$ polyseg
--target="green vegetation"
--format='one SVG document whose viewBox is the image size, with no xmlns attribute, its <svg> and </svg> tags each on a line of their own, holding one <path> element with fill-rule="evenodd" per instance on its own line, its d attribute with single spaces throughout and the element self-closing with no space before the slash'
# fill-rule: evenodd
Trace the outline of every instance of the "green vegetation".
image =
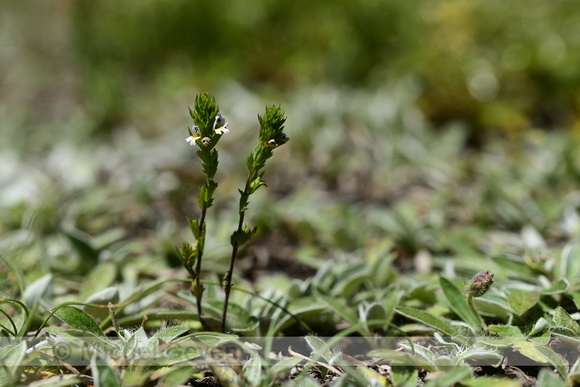
<svg viewBox="0 0 580 387">
<path fill-rule="evenodd" d="M 153 0 L 118 1 L 45 3 L 13 2 L 3 7 L 0 64 L 2 126 L 0 140 L 0 386 L 48 382 L 57 385 L 134 386 L 199 384 L 246 385 L 300 384 L 468 386 L 577 385 L 580 381 L 580 140 L 577 135 L 580 112 L 580 41 L 574 32 L 580 18 L 571 2 L 507 4 L 498 1 L 336 2 L 218 2 L 205 0 L 170 3 Z"/>
</svg>

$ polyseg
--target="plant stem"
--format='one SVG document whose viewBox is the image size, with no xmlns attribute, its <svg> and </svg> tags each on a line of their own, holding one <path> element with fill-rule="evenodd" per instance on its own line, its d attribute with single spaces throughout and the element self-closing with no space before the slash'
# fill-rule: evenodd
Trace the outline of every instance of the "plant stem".
<svg viewBox="0 0 580 387">
<path fill-rule="evenodd" d="M 226 322 L 227 311 L 229 300 L 233 271 L 239 247 L 237 242 L 233 241 L 233 246 L 229 269 L 225 276 L 223 281 L 224 287 L 225 296 L 223 310 L 222 315 L 221 328 L 221 332 L 225 334 Z M 251 181 L 253 177 L 255 172 L 253 167 L 252 167 L 249 174 L 244 190 L 241 197 L 247 197 Z M 237 231 L 239 233 L 241 233 L 243 228 L 243 223 L 245 215 L 245 210 L 242 208 L 240 208 L 239 219 Z M 243 202 L 240 200 L 240 204 Z"/>
<path fill-rule="evenodd" d="M 477 311 L 474 306 L 473 300 L 473 296 L 472 295 L 468 293 L 467 296 L 467 303 L 471 311 L 476 318 L 480 327 L 484 330 L 487 330 L 487 326 Z"/>
<path fill-rule="evenodd" d="M 198 254 L 196 262 L 196 275 L 194 279 L 193 278 L 192 288 L 198 288 L 203 285 L 200 284 L 201 269 L 201 265 L 203 253 L 203 248 L 199 248 L 200 245 L 198 240 L 198 248 L 197 250 Z M 202 299 L 202 292 L 194 292 L 196 299 L 197 312 L 199 321 L 204 329 L 208 329 L 202 316 L 202 307 L 201 303 Z M 206 205 L 202 209 L 199 226 L 201 242 L 201 246 L 205 246 L 205 220 L 207 209 Z"/>
</svg>

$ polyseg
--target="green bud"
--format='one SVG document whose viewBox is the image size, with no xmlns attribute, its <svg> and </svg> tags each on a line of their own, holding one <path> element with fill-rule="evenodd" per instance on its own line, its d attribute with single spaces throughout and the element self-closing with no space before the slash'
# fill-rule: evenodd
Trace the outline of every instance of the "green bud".
<svg viewBox="0 0 580 387">
<path fill-rule="evenodd" d="M 466 289 L 468 293 L 473 297 L 479 297 L 485 294 L 489 289 L 493 283 L 494 274 L 489 274 L 489 270 L 486 273 L 478 274 L 472 278 L 470 282 L 466 284 Z"/>
<path fill-rule="evenodd" d="M 201 284 L 194 282 L 192 284 L 191 290 L 192 296 L 193 294 L 196 299 L 197 300 L 201 300 L 202 295 L 205 289 L 204 288 Z"/>
</svg>

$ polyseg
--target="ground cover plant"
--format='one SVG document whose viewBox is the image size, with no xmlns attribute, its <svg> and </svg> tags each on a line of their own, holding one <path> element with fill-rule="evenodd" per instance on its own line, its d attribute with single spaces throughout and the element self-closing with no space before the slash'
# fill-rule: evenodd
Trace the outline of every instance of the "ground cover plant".
<svg viewBox="0 0 580 387">
<path fill-rule="evenodd" d="M 174 250 L 181 240 L 201 235 L 199 221 L 176 218 L 151 235 L 142 223 L 164 200 L 178 206 L 196 201 L 169 190 L 153 190 L 157 183 L 148 181 L 148 196 L 129 185 L 99 193 L 92 185 L 54 188 L 69 202 L 54 203 L 53 194 L 42 195 L 36 208 L 12 206 L 3 218 L 2 379 L 10 383 L 33 383 L 45 379 L 63 384 L 138 385 L 201 383 L 268 385 L 272 383 L 414 385 L 421 382 L 431 385 L 488 385 L 575 384 L 578 377 L 578 275 L 580 271 L 577 178 L 580 165 L 574 139 L 564 134 L 531 139 L 516 149 L 510 143 L 493 142 L 483 151 L 471 152 L 463 149 L 462 132 L 454 127 L 437 134 L 422 124 L 411 130 L 393 130 L 390 140 L 375 136 L 373 122 L 358 129 L 357 138 L 374 138 L 352 153 L 352 138 L 342 137 L 333 142 L 323 140 L 332 129 L 334 112 L 326 108 L 322 123 L 316 114 L 309 118 L 320 123 L 307 144 L 301 144 L 303 157 L 290 168 L 283 150 L 306 139 L 296 130 L 291 144 L 277 150 L 285 160 L 269 175 L 256 174 L 255 187 L 267 181 L 270 189 L 256 192 L 247 220 L 257 226 L 253 243 L 241 251 L 233 279 L 225 333 L 219 328 L 224 306 L 223 277 L 231 267 L 226 244 L 239 221 L 240 206 L 215 203 L 215 211 L 207 211 L 202 274 L 200 278 L 179 266 L 191 247 Z M 322 150 L 337 157 L 319 161 L 313 177 L 288 196 L 287 181 Z M 194 124 L 214 132 L 225 126 L 212 98 L 204 95 L 211 106 L 200 126 L 193 109 Z M 169 164 L 156 174 L 171 173 L 189 180 L 200 164 L 193 159 L 176 169 Z M 177 135 L 185 152 L 203 153 L 203 130 L 192 127 L 190 135 L 196 152 Z M 392 150 L 389 159 L 373 165 L 356 161 L 377 151 L 376 146 Z M 151 154 L 137 154 L 118 173 L 125 178 Z M 352 191 L 348 183 L 362 174 L 372 191 Z M 387 196 L 361 201 L 362 195 L 371 195 L 380 185 Z M 257 149 L 275 150 L 270 137 L 263 137 Z M 140 216 L 129 216 L 134 202 L 140 203 Z M 212 196 L 199 190 L 201 208 Z M 106 210 L 96 204 L 105 195 L 110 198 Z M 383 181 L 384 167 L 398 179 Z M 357 106 L 346 115 L 366 117 Z M 408 158 L 409 144 L 423 150 Z M 224 186 L 234 187 L 223 175 L 217 195 Z M 194 292 L 198 283 L 205 288 L 202 299 Z M 102 159 L 83 167 L 102 169 Z M 236 203 L 235 195 L 224 193 L 221 198 Z M 392 127 L 405 124 L 395 115 Z M 54 184 L 36 177 L 36 184 Z M 329 168 L 338 168 L 330 180 Z M 196 305 L 203 305 L 202 319 Z M 197 192 L 191 184 L 188 196 Z"/>
<path fill-rule="evenodd" d="M 571 386 L 579 384 L 580 298 L 580 142 L 577 131 L 577 17 L 567 3 L 519 5 L 496 2 L 417 2 L 387 2 L 374 8 L 367 2 L 353 2 L 345 11 L 335 2 L 267 3 L 255 14 L 233 2 L 222 8 L 209 0 L 168 6 L 154 0 L 127 1 L 124 14 L 116 2 L 64 2 L 52 5 L 17 2 L 4 6 L 0 83 L 2 121 L 0 143 L 0 385 L 160 386 L 217 385 Z"/>
</svg>

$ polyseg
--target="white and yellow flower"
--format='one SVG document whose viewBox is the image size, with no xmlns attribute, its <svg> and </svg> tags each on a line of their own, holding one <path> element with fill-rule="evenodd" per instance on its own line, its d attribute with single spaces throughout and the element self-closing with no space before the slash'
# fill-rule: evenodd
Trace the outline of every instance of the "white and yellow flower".
<svg viewBox="0 0 580 387">
<path fill-rule="evenodd" d="M 217 114 L 215 118 L 214 125 L 214 129 L 215 133 L 222 135 L 224 133 L 228 133 L 229 131 L 228 127 L 229 123 L 225 122 L 225 118 L 220 114 Z"/>
<path fill-rule="evenodd" d="M 189 132 L 191 135 L 185 140 L 192 145 L 197 144 L 197 140 L 201 138 L 200 131 L 198 127 L 194 125 L 193 130 L 190 129 Z"/>
</svg>

